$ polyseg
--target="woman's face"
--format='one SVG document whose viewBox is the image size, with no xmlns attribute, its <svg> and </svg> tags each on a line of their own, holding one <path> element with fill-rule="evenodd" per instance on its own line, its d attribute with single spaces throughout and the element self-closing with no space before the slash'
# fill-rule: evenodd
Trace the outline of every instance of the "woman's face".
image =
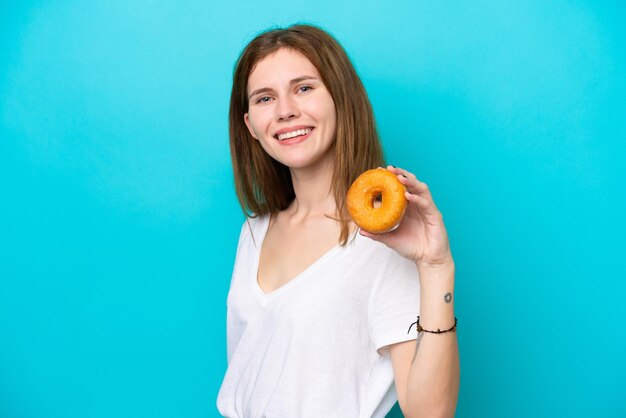
<svg viewBox="0 0 626 418">
<path fill-rule="evenodd" d="M 259 61 L 249 77 L 247 91 L 249 102 L 248 112 L 244 116 L 245 122 L 251 134 L 271 157 L 291 168 L 304 168 L 332 161 L 331 151 L 335 142 L 336 122 L 335 105 L 316 68 L 304 55 L 294 50 L 283 48 Z"/>
</svg>

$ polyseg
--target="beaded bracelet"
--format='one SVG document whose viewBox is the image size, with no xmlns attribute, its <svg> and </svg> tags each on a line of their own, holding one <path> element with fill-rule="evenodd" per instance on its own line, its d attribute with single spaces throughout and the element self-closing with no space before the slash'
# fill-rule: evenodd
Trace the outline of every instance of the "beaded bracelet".
<svg viewBox="0 0 626 418">
<path fill-rule="evenodd" d="M 442 330 L 438 329 L 435 331 L 423 329 L 419 323 L 419 316 L 417 316 L 417 321 L 411 324 L 407 333 L 407 334 L 410 333 L 410 330 L 413 325 L 416 325 L 416 329 L 418 333 L 421 332 L 426 332 L 435 334 L 439 334 L 449 332 L 456 332 L 457 323 L 458 321 L 456 317 L 455 318 L 455 324 L 450 328 L 446 330 Z"/>
</svg>

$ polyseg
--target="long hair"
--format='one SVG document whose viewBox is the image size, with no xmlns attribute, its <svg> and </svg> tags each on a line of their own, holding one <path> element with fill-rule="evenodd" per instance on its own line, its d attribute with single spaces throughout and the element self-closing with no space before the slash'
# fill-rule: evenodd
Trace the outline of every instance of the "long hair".
<svg viewBox="0 0 626 418">
<path fill-rule="evenodd" d="M 243 119 L 249 107 L 247 92 L 248 80 L 257 63 L 282 48 L 292 49 L 306 56 L 318 71 L 335 104 L 337 125 L 334 149 L 334 169 L 331 182 L 331 188 L 337 207 L 337 213 L 332 215 L 342 224 L 338 243 L 345 246 L 349 233 L 349 219 L 345 202 L 348 189 L 359 173 L 385 164 L 371 105 L 364 87 L 344 49 L 333 37 L 323 30 L 312 25 L 298 24 L 286 28 L 272 29 L 259 34 L 243 50 L 236 63 L 230 102 L 229 123 L 230 146 L 236 192 L 240 204 L 246 215 L 251 217 L 276 213 L 287 208 L 295 196 L 289 168 L 268 155 L 251 135 Z"/>
</svg>

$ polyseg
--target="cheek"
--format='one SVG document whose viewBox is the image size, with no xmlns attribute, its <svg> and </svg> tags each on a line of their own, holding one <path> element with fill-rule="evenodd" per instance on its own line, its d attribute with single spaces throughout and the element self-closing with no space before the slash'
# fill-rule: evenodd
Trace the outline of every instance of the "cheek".
<svg viewBox="0 0 626 418">
<path fill-rule="evenodd" d="M 254 121 L 252 120 L 250 120 L 250 125 L 249 129 L 254 133 L 254 136 L 258 138 L 259 136 L 259 131 L 258 127 Z"/>
<path fill-rule="evenodd" d="M 334 103 L 326 101 L 322 101 L 313 104 L 307 108 L 308 113 L 312 115 L 319 121 L 324 121 L 328 125 L 336 126 L 336 111 Z"/>
<path fill-rule="evenodd" d="M 337 125 L 337 121 L 336 110 L 334 106 L 332 106 L 327 113 L 327 118 L 329 126 L 334 130 L 332 131 L 336 130 Z"/>
<path fill-rule="evenodd" d="M 248 117 L 248 121 L 250 129 L 254 132 L 257 137 L 260 137 L 264 131 L 265 125 L 262 112 L 255 111 L 257 112 L 250 112 Z"/>
<path fill-rule="evenodd" d="M 326 119 L 332 126 L 336 126 L 336 109 L 334 103 L 331 98 L 326 104 L 325 109 L 325 115 Z"/>
</svg>

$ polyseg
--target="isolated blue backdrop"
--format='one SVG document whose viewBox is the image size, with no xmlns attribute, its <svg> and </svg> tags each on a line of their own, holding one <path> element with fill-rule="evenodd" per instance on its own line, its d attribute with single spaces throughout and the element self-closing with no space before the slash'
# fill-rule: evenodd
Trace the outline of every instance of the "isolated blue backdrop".
<svg viewBox="0 0 626 418">
<path fill-rule="evenodd" d="M 226 366 L 225 301 L 242 217 L 233 192 L 227 141 L 227 108 L 233 64 L 244 44 L 263 28 L 302 20 L 323 26 L 341 41 L 354 61 L 373 102 L 389 163 L 410 169 L 429 184 L 449 230 L 457 267 L 456 300 L 463 371 L 457 417 L 625 417 L 623 387 L 626 370 L 624 235 L 625 189 L 626 90 L 625 9 L 619 1 L 374 1 L 362 2 L 314 1 L 214 2 L 204 1 L 2 1 L 0 20 L 0 410 L 1 418 L 216 417 L 215 400 Z"/>
</svg>

